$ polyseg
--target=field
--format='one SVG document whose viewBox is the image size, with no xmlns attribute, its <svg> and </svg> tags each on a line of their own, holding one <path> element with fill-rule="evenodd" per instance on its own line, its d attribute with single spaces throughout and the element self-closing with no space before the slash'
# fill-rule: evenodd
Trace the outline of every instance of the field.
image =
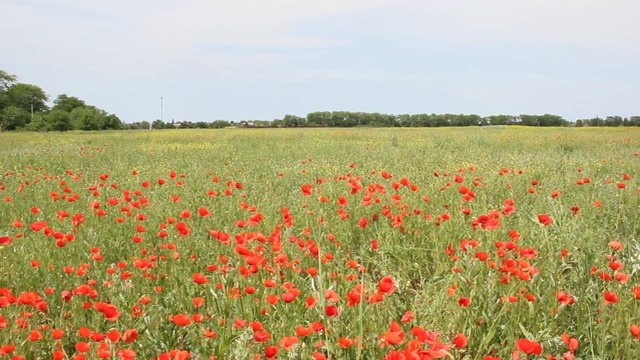
<svg viewBox="0 0 640 360">
<path fill-rule="evenodd" d="M 480 359 L 639 359 L 640 355 L 640 133 L 639 129 L 512 128 L 382 129 L 256 129 L 176 130 L 84 133 L 1 133 L 0 143 L 0 358 L 15 359 Z"/>
</svg>

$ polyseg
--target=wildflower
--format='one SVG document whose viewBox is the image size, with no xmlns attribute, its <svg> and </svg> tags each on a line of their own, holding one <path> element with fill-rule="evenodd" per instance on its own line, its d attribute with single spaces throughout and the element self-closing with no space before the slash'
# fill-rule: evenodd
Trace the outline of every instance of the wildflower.
<svg viewBox="0 0 640 360">
<path fill-rule="evenodd" d="M 384 276 L 380 281 L 378 285 L 378 289 L 381 293 L 386 294 L 391 294 L 395 292 L 395 281 L 389 276 Z"/>
<path fill-rule="evenodd" d="M 463 334 L 458 334 L 453 338 L 452 343 L 453 345 L 458 348 L 463 348 L 467 346 L 468 342 L 467 337 Z"/>
<path fill-rule="evenodd" d="M 190 324 L 191 324 L 191 319 L 189 316 L 182 314 L 177 314 L 179 315 L 171 316 L 170 315 L 169 320 L 175 324 L 179 326 L 186 326 Z"/>
<path fill-rule="evenodd" d="M 553 220 L 549 215 L 545 214 L 539 214 L 538 217 L 539 222 L 545 226 L 547 226 L 554 222 L 553 221 Z"/>
<path fill-rule="evenodd" d="M 526 339 L 518 339 L 516 342 L 516 348 L 521 351 L 522 351 L 527 354 L 530 354 L 541 355 L 542 351 L 542 349 L 541 345 L 537 342 Z"/>
<path fill-rule="evenodd" d="M 253 338 L 256 342 L 264 342 L 268 341 L 271 337 L 271 335 L 268 331 L 264 330 L 261 330 L 254 333 Z"/>
</svg>

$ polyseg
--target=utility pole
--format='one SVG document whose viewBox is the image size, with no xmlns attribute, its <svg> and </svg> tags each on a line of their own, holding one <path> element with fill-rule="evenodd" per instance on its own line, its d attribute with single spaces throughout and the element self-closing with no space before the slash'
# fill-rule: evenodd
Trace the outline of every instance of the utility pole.
<svg viewBox="0 0 640 360">
<path fill-rule="evenodd" d="M 163 98 L 161 95 L 160 100 L 160 109 L 161 115 L 160 119 L 162 123 L 164 123 L 163 120 Z M 150 124 L 149 129 L 152 129 L 152 124 Z"/>
</svg>

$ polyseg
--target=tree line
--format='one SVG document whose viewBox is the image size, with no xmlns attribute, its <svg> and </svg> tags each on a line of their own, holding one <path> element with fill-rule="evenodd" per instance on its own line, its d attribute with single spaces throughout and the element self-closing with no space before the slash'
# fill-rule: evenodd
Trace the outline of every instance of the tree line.
<svg viewBox="0 0 640 360">
<path fill-rule="evenodd" d="M 217 120 L 211 122 L 199 121 L 177 121 L 165 122 L 159 119 L 152 121 L 141 121 L 128 124 L 123 123 L 118 117 L 94 106 L 89 105 L 79 98 L 62 94 L 54 98 L 52 107 L 48 106 L 49 97 L 39 86 L 19 82 L 16 76 L 0 70 L 0 131 L 9 130 L 48 131 L 132 129 L 169 129 L 247 127 L 424 127 L 517 125 L 528 126 L 573 126 L 577 127 L 592 126 L 640 126 L 640 116 L 623 117 L 617 116 L 608 116 L 601 118 L 579 119 L 573 122 L 553 114 L 535 115 L 495 115 L 483 117 L 475 114 L 402 114 L 398 115 L 377 113 L 340 111 L 319 111 L 309 113 L 305 116 L 287 114 L 282 119 L 237 121 Z"/>
<path fill-rule="evenodd" d="M 11 130 L 44 131 L 93 130 L 126 129 L 125 124 L 116 116 L 94 106 L 87 104 L 79 98 L 62 94 L 54 98 L 52 107 L 48 106 L 49 97 L 42 88 L 38 86 L 19 82 L 16 76 L 0 70 L 0 131 Z"/>
<path fill-rule="evenodd" d="M 250 120 L 237 122 L 222 120 L 217 120 L 213 122 L 192 122 L 188 121 L 174 122 L 164 122 L 157 120 L 151 123 L 145 121 L 128 125 L 134 129 L 170 129 L 244 127 L 355 127 L 359 126 L 372 127 L 438 127 L 455 126 L 459 127 L 470 126 L 498 126 L 509 125 L 557 127 L 562 126 L 584 127 L 591 126 L 640 126 L 640 116 L 623 117 L 617 116 L 598 117 L 587 119 L 580 119 L 574 122 L 569 121 L 557 115 L 546 114 L 542 115 L 495 115 L 483 117 L 473 114 L 407 114 L 395 115 L 376 113 L 337 111 L 311 112 L 304 117 L 288 114 L 281 119 L 267 120 Z"/>
</svg>

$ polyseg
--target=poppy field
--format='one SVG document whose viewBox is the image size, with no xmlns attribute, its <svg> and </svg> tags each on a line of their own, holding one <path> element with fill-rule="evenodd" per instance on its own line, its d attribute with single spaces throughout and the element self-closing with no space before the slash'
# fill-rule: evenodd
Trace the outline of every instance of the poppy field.
<svg viewBox="0 0 640 360">
<path fill-rule="evenodd" d="M 638 129 L 512 128 L 349 129 L 240 129 L 143 131 L 84 133 L 0 133 L 0 359 L 421 359 L 636 359 L 640 357 L 640 137 Z"/>
</svg>

